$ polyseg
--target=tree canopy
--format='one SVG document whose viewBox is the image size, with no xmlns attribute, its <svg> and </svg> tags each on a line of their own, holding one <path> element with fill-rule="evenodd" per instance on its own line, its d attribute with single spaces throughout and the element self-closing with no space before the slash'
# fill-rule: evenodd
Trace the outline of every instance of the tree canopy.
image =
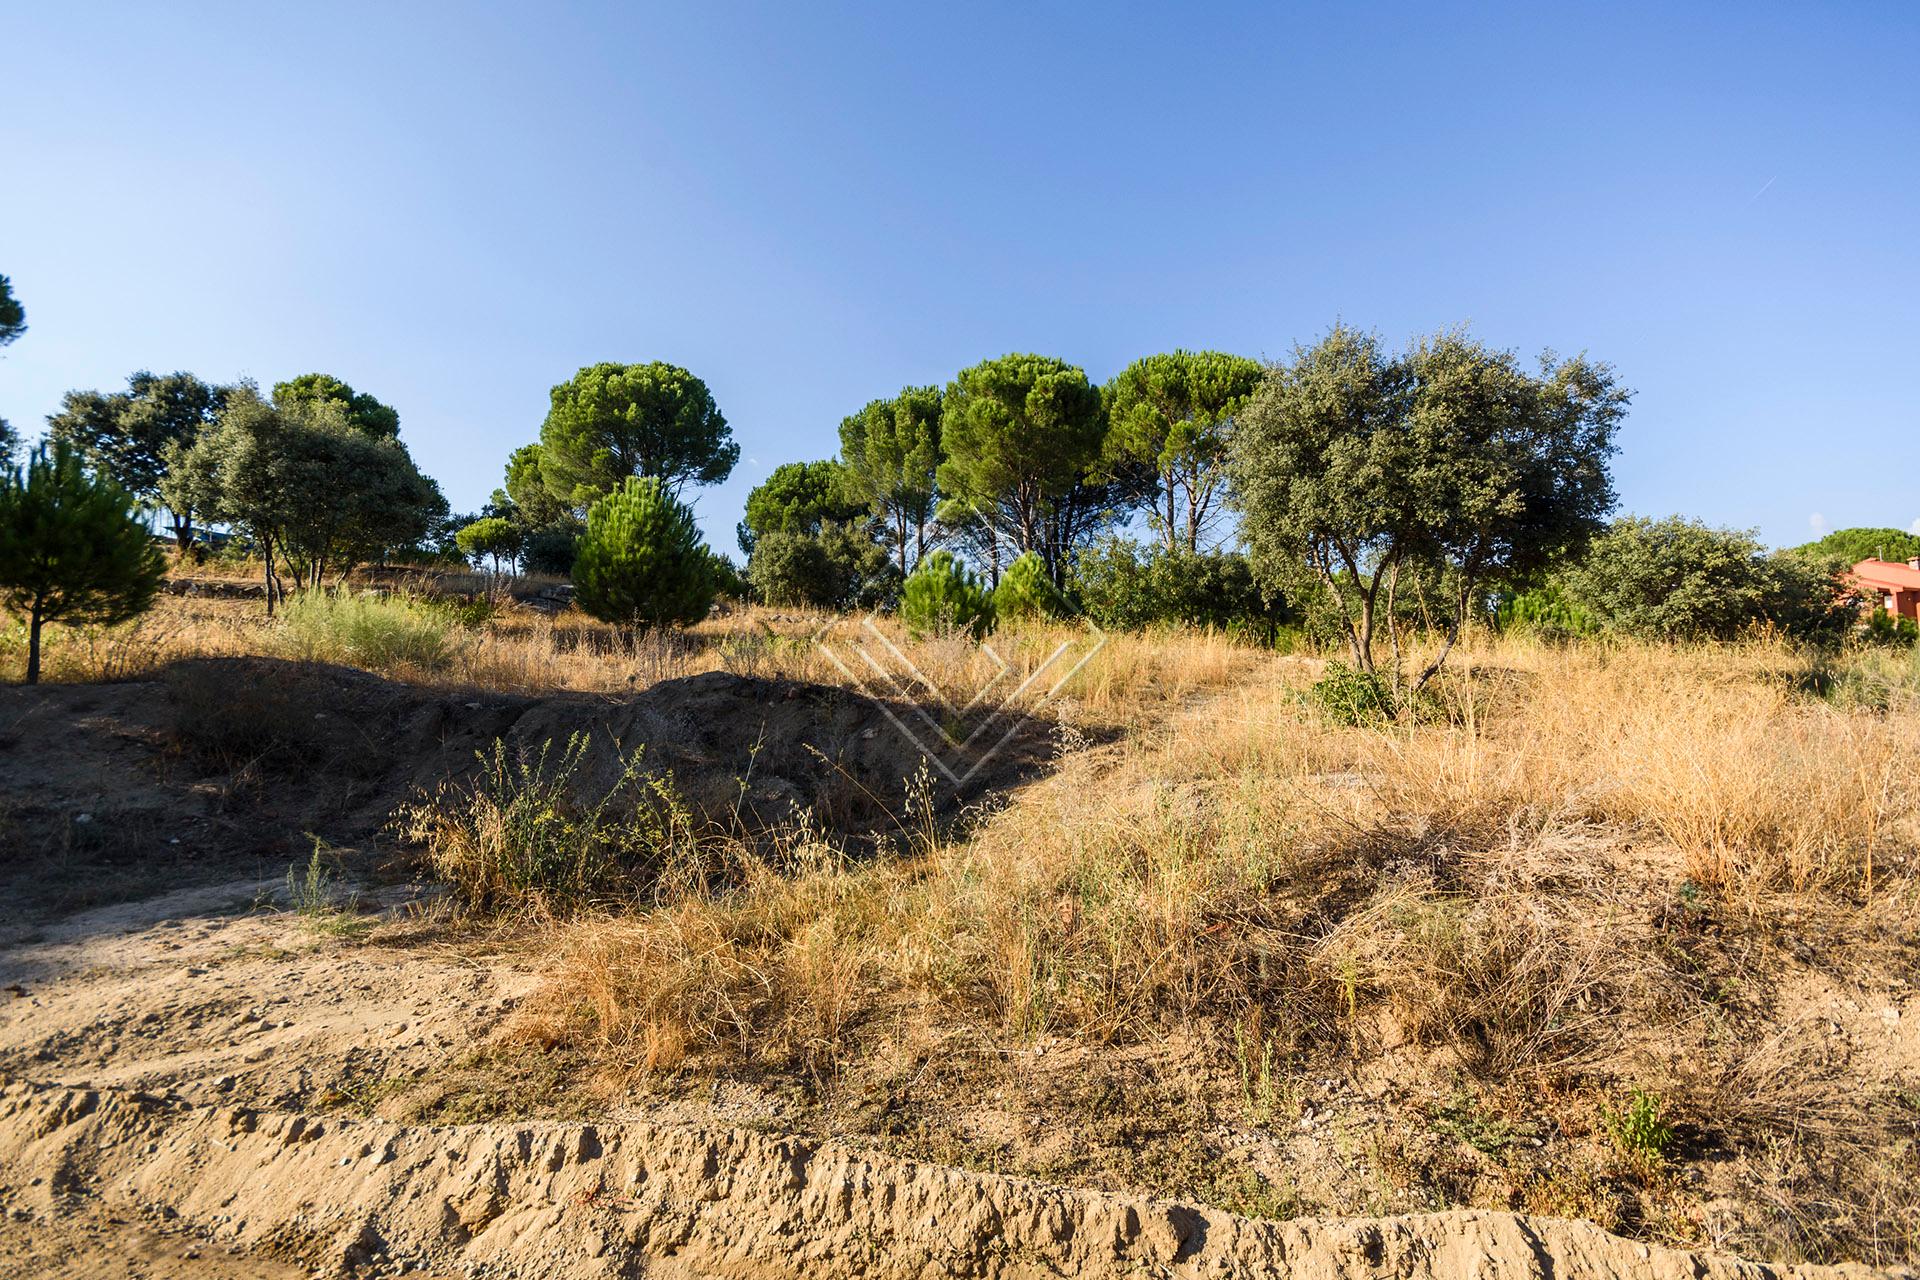
<svg viewBox="0 0 1920 1280">
<path fill-rule="evenodd" d="M 628 477 L 655 477 L 670 497 L 689 483 L 704 485 L 724 482 L 738 459 L 739 448 L 705 383 L 685 369 L 665 363 L 625 364 L 605 362 L 581 368 L 572 380 L 552 388 L 550 409 L 541 430 L 540 472 L 551 493 L 578 511 L 621 486 Z"/>
<path fill-rule="evenodd" d="M 745 504 L 745 518 L 737 533 L 742 551 L 751 556 L 759 538 L 774 532 L 816 536 L 825 521 L 848 522 L 866 513 L 865 503 L 849 492 L 845 467 L 832 459 L 813 462 L 791 462 L 778 465 L 761 484 L 750 491 Z"/>
<path fill-rule="evenodd" d="M 484 556 L 490 558 L 494 572 L 498 574 L 504 561 L 509 564 L 519 552 L 522 542 L 521 532 L 506 518 L 499 516 L 484 516 L 462 526 L 455 535 L 456 546 L 463 555 L 475 561 Z"/>
<path fill-rule="evenodd" d="M 275 403 L 289 406 L 297 402 L 330 403 L 340 407 L 345 422 L 351 428 L 369 437 L 391 439 L 399 436 L 400 420 L 397 411 L 369 394 L 361 393 L 337 377 L 317 372 L 303 375 L 274 385 L 272 392 Z"/>
<path fill-rule="evenodd" d="M 1227 440 L 1234 418 L 1261 382 L 1264 371 L 1258 361 L 1214 351 L 1193 352 L 1178 350 L 1134 361 L 1103 388 L 1111 425 L 1106 449 L 1111 459 L 1150 465 L 1156 476 L 1157 500 L 1148 510 L 1168 552 L 1196 553 L 1218 513 L 1226 476 Z"/>
<path fill-rule="evenodd" d="M 249 534 L 260 548 L 265 564 L 269 612 L 283 592 L 275 562 L 278 556 L 299 586 L 318 586 L 328 571 L 344 574 L 354 565 L 418 542 L 448 510 L 435 482 L 421 474 L 398 439 L 370 436 L 350 424 L 339 401 L 295 397 L 285 403 L 265 401 L 249 389 L 235 390 L 216 425 L 202 433 L 190 447 L 172 446 L 163 494 L 170 506 L 184 502 Z"/>
<path fill-rule="evenodd" d="M 169 448 L 189 446 L 219 416 L 231 389 L 207 383 L 183 370 L 161 376 L 142 370 L 130 375 L 124 392 L 70 391 L 63 397 L 61 411 L 48 419 L 50 437 L 72 444 L 91 468 L 101 471 L 147 505 L 161 505 Z M 195 509 L 167 507 L 175 542 L 183 552 L 192 545 Z"/>
<path fill-rule="evenodd" d="M 1895 562 L 1902 562 L 1920 556 L 1920 535 L 1893 528 L 1862 527 L 1832 531 L 1819 539 L 1794 548 L 1795 553 L 1805 556 L 1840 558 L 1851 564 L 1868 559 L 1879 559 Z"/>
<path fill-rule="evenodd" d="M 0 347 L 6 346 L 19 338 L 27 330 L 25 310 L 14 293 L 8 276 L 0 275 Z"/>
<path fill-rule="evenodd" d="M 847 489 L 868 506 L 887 531 L 902 575 L 928 550 L 939 498 L 936 474 L 941 458 L 940 430 L 944 399 L 938 387 L 906 387 L 894 398 L 875 400 L 843 420 L 839 429 Z"/>
<path fill-rule="evenodd" d="M 1245 542 L 1262 573 L 1280 582 L 1303 573 L 1325 587 L 1358 670 L 1373 676 L 1375 621 L 1379 604 L 1391 615 L 1403 571 L 1424 571 L 1444 584 L 1452 609 L 1439 655 L 1413 681 L 1416 690 L 1438 671 L 1479 593 L 1494 585 L 1523 579 L 1578 548 L 1599 529 L 1614 500 L 1609 467 L 1614 433 L 1629 398 L 1606 365 L 1543 356 L 1537 375 L 1526 373 L 1512 353 L 1486 349 L 1459 331 L 1442 332 L 1389 355 L 1375 337 L 1337 324 L 1318 345 L 1296 351 L 1292 363 L 1274 367 L 1239 417 L 1228 459 Z M 1399 634 L 1388 628 L 1398 657 Z"/>
<path fill-rule="evenodd" d="M 154 603 L 165 567 L 143 524 L 132 513 L 133 497 L 103 473 L 88 471 L 78 450 L 65 441 L 52 440 L 35 450 L 25 469 L 0 470 L 0 601 L 29 621 L 27 684 L 39 681 L 42 637 L 46 623 L 114 624 L 139 615 Z"/>
<path fill-rule="evenodd" d="M 1100 395 L 1081 368 L 1047 356 L 1014 354 L 983 362 L 960 372 L 945 392 L 940 432 L 946 456 L 937 469 L 938 486 L 950 500 L 983 523 L 1016 554 L 1038 551 L 1057 584 L 1072 548 L 1099 528 L 1117 507 L 1117 495 L 1087 479 L 1101 457 L 1107 424 Z"/>
</svg>

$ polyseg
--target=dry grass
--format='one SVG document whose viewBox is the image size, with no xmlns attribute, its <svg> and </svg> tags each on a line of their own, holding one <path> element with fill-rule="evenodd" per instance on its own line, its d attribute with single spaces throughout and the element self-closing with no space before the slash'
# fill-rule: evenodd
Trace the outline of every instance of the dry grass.
<svg viewBox="0 0 1920 1280">
<path fill-rule="evenodd" d="M 551 1011 L 613 1068 L 642 1076 L 686 1066 L 831 1078 L 897 1046 L 901 1025 L 919 1026 L 920 1043 L 1140 1045 L 1210 1044 L 1230 1086 L 1234 1030 L 1257 1026 L 1262 1055 L 1328 1072 L 1387 1070 L 1405 1086 L 1457 1073 L 1517 1092 L 1524 1116 L 1552 1098 L 1596 1171 L 1563 1184 L 1513 1166 L 1495 1198 L 1576 1213 L 1606 1202 L 1612 1225 L 1663 1238 L 1702 1239 L 1676 1167 L 1620 1164 L 1593 1122 L 1597 1102 L 1641 1083 L 1676 1098 L 1694 1153 L 1731 1146 L 1754 1169 L 1783 1140 L 1822 1154 L 1800 1168 L 1789 1214 L 1758 1201 L 1722 1243 L 1812 1257 L 1912 1256 L 1893 1224 L 1916 1207 L 1911 1193 L 1886 1192 L 1915 1160 L 1913 1147 L 1861 1141 L 1886 1130 L 1886 1091 L 1848 1082 L 1822 1048 L 1793 1040 L 1789 1063 L 1761 1072 L 1748 1046 L 1774 1015 L 1766 998 L 1727 996 L 1780 977 L 1793 931 L 1817 922 L 1839 960 L 1876 982 L 1913 980 L 1912 956 L 1890 955 L 1873 939 L 1914 929 L 1920 716 L 1838 708 L 1794 690 L 1797 656 L 1780 649 L 1561 651 L 1495 646 L 1471 656 L 1448 690 L 1449 722 L 1381 730 L 1329 727 L 1303 703 L 1311 663 L 1259 658 L 1195 698 L 1167 698 L 1120 744 L 1082 751 L 961 837 L 854 863 L 821 846 L 722 892 L 575 927 L 554 967 Z"/>
<path fill-rule="evenodd" d="M 1907 653 L 1802 654 L 1773 641 L 1695 648 L 1482 642 L 1459 654 L 1437 689 L 1441 716 L 1377 729 L 1332 725 L 1303 697 L 1321 664 L 1183 633 L 1113 638 L 1064 690 L 1063 722 L 1109 732 L 1064 738 L 1055 773 L 973 810 L 951 830 L 906 811 L 873 856 L 854 857 L 804 828 L 704 849 L 727 873 L 678 878 L 619 911 L 573 917 L 547 936 L 549 989 L 526 1025 L 535 1038 L 597 1061 L 617 1089 L 700 1072 L 807 1081 L 818 1096 L 896 1087 L 885 1064 L 907 1061 L 920 1078 L 958 1050 L 1013 1057 L 1064 1042 L 1099 1065 L 1161 1053 L 1282 1169 L 1314 1159 L 1320 1137 L 1266 1132 L 1277 1103 L 1330 1076 L 1422 1103 L 1356 1112 L 1357 1148 L 1307 1196 L 1330 1213 L 1479 1202 L 1594 1216 L 1619 1230 L 1779 1255 L 1888 1261 L 1920 1259 L 1920 1072 L 1897 1058 L 1834 1052 L 1879 1024 L 1823 1031 L 1833 998 L 1874 1009 L 1920 987 L 1920 891 L 1920 661 Z M 444 671 L 401 673 L 433 684 L 614 693 L 705 670 L 845 684 L 815 637 L 832 620 L 747 609 L 677 636 L 631 640 L 575 616 L 501 612 L 460 638 Z M 188 654 L 276 651 L 258 607 L 171 599 L 150 619 L 116 636 L 63 639 L 49 662 L 51 679 L 118 678 Z M 1598 1117 L 1637 1088 L 1666 1099 L 1678 1136 L 1668 1159 L 1623 1164 Z M 908 643 L 888 630 L 930 687 L 952 696 L 978 686 L 994 662 L 962 643 Z M 1079 632 L 1039 627 L 992 642 L 1017 681 Z M 958 1073 L 952 1107 L 964 1111 L 979 1079 Z M 976 1159 L 951 1132 L 923 1149 Z M 838 620 L 832 641 L 845 657 L 858 620 Z"/>
</svg>

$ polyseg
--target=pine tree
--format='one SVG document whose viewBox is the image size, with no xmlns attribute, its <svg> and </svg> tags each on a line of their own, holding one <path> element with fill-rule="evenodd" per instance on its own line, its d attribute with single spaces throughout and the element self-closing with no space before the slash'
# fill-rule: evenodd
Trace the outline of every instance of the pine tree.
<svg viewBox="0 0 1920 1280">
<path fill-rule="evenodd" d="M 689 508 L 665 494 L 658 479 L 631 477 L 619 488 L 591 505 L 573 571 L 577 600 L 587 613 L 604 621 L 631 628 L 689 625 L 706 617 L 718 589 L 713 568 Z"/>
<path fill-rule="evenodd" d="M 87 471 L 77 451 L 58 442 L 35 449 L 23 473 L 18 467 L 0 473 L 0 602 L 29 620 L 27 683 L 36 683 L 40 676 L 42 631 L 47 623 L 110 625 L 130 619 L 150 608 L 158 592 L 165 564 L 142 522 L 132 514 L 133 497 L 109 478 Z"/>
</svg>

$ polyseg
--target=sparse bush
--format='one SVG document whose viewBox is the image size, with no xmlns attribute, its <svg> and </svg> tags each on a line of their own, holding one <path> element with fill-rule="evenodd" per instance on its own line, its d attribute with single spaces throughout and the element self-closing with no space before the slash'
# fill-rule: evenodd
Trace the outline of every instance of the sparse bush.
<svg viewBox="0 0 1920 1280">
<path fill-rule="evenodd" d="M 455 622 L 446 609 L 406 597 L 356 594 L 343 590 L 306 592 L 285 605 L 281 645 L 290 656 L 310 660 L 334 662 L 387 673 L 415 670 L 431 672 L 446 669 L 455 655 L 451 632 Z"/>
<path fill-rule="evenodd" d="M 533 903 L 548 907 L 570 907 L 642 896 L 663 878 L 684 880 L 702 873 L 686 859 L 698 856 L 699 842 L 670 778 L 646 774 L 639 752 L 627 758 L 612 783 L 597 795 L 588 794 L 590 739 L 576 732 L 560 750 L 551 739 L 534 751 L 514 751 L 501 739 L 478 757 L 479 768 L 469 781 L 444 785 L 435 795 L 418 797 L 400 808 L 395 823 L 404 837 L 424 847 L 431 873 L 449 885 L 467 909 L 484 912 Z"/>
<path fill-rule="evenodd" d="M 992 630 L 995 620 L 994 597 L 981 580 L 951 553 L 940 549 L 925 556 L 903 585 L 900 609 L 901 618 L 916 636 L 966 633 L 979 640 Z"/>
<path fill-rule="evenodd" d="M 1337 660 L 1327 662 L 1323 676 L 1309 688 L 1308 697 L 1311 703 L 1336 723 L 1348 725 L 1365 725 L 1383 723 L 1395 718 L 1396 706 L 1392 691 L 1384 679 L 1374 674 L 1358 671 Z"/>
</svg>

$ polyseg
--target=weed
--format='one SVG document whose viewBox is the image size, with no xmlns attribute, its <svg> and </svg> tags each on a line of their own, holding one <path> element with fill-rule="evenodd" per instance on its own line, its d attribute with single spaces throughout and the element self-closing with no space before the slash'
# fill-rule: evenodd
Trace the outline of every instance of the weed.
<svg viewBox="0 0 1920 1280">
<path fill-rule="evenodd" d="M 416 797 L 397 812 L 396 827 L 405 838 L 424 847 L 431 872 L 450 886 L 468 909 L 485 912 L 535 902 L 550 906 L 577 906 L 634 897 L 643 885 L 657 894 L 697 892 L 703 883 L 702 842 L 675 791 L 671 776 L 645 773 L 638 750 L 621 760 L 613 781 L 591 794 L 588 735 L 576 732 L 559 751 L 550 739 L 534 750 L 511 750 L 502 738 L 477 755 L 478 769 L 470 781 L 445 784 L 433 795 Z"/>
<path fill-rule="evenodd" d="M 1297 1101 L 1291 1088 L 1283 1079 L 1275 1051 L 1275 1037 L 1263 1030 L 1259 1017 L 1255 1016 L 1234 1026 L 1236 1057 L 1244 1107 L 1250 1123 L 1257 1127 L 1269 1125 L 1277 1119 L 1286 1120 L 1297 1110 Z"/>
<path fill-rule="evenodd" d="M 1658 1096 L 1636 1087 L 1630 1092 L 1622 1105 L 1602 1103 L 1600 1115 L 1602 1125 L 1618 1153 L 1645 1171 L 1650 1172 L 1659 1168 L 1674 1140 L 1674 1131 L 1664 1117 L 1662 1102 Z"/>
<path fill-rule="evenodd" d="M 371 929 L 371 923 L 351 910 L 351 900 L 345 909 L 335 901 L 338 895 L 334 876 L 327 868 L 322 858 L 330 849 L 320 837 L 309 835 L 313 843 L 311 856 L 304 870 L 297 866 L 289 868 L 287 882 L 289 903 L 301 927 L 309 933 L 337 937 L 356 937 Z"/>
<path fill-rule="evenodd" d="M 1453 1137 L 1482 1154 L 1495 1159 L 1502 1159 L 1516 1143 L 1532 1141 L 1539 1132 L 1534 1125 L 1524 1122 L 1513 1122 L 1485 1111 L 1475 1097 L 1466 1089 L 1456 1086 L 1447 1103 L 1433 1113 L 1432 1124 L 1436 1131 Z"/>
</svg>

